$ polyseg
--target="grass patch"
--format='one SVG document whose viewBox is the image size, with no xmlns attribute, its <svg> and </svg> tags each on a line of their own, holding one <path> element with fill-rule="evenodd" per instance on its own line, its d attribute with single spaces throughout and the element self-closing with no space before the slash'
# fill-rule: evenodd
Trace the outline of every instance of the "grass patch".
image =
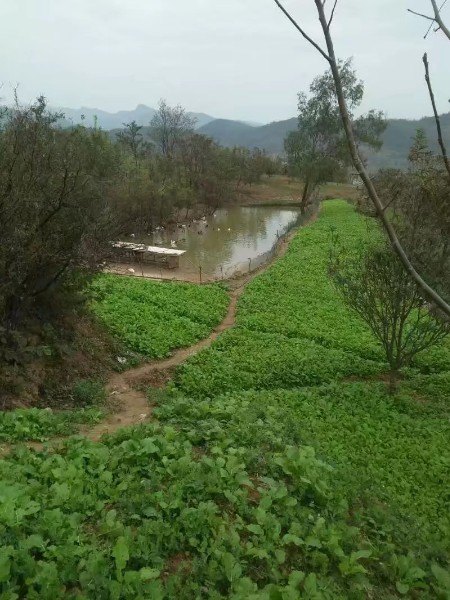
<svg viewBox="0 0 450 600">
<path fill-rule="evenodd" d="M 26 441 L 35 441 L 42 442 L 54 437 L 71 435 L 78 432 L 79 426 L 84 424 L 93 425 L 101 421 L 104 416 L 104 411 L 97 407 L 74 410 L 54 411 L 50 409 L 40 409 L 36 408 L 26 409 L 19 409 L 9 412 L 0 412 L 0 442 L 11 443 Z"/>
<path fill-rule="evenodd" d="M 225 316 L 229 300 L 225 288 L 220 285 L 211 285 L 199 286 L 182 283 L 164 283 L 112 275 L 101 275 L 92 286 L 97 299 L 92 306 L 93 311 L 120 340 L 129 348 L 149 358 L 163 358 L 169 356 L 174 349 L 190 345 L 203 338 L 207 337 L 211 331 Z"/>
</svg>

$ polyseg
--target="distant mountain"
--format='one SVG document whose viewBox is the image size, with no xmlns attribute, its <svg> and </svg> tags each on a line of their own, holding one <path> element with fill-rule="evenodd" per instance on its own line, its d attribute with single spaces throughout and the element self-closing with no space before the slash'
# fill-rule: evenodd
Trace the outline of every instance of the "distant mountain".
<svg viewBox="0 0 450 600">
<path fill-rule="evenodd" d="M 112 113 L 95 108 L 82 107 L 77 109 L 62 107 L 55 109 L 65 114 L 64 125 L 84 123 L 87 126 L 93 126 L 95 118 L 97 118 L 97 123 L 102 129 L 109 130 L 123 128 L 123 123 L 129 123 L 134 120 L 138 125 L 147 126 L 150 122 L 157 111 L 153 108 L 140 104 L 133 110 L 125 110 Z M 214 117 L 203 113 L 191 113 L 189 115 L 196 119 L 196 129 L 204 126 L 214 120 Z"/>
<path fill-rule="evenodd" d="M 206 113 L 188 113 L 196 119 L 196 128 L 198 132 L 213 138 L 222 145 L 228 147 L 239 146 L 264 149 L 271 155 L 282 155 L 284 151 L 284 140 L 288 132 L 296 129 L 297 124 L 296 118 L 259 125 L 255 123 L 223 119 L 215 119 Z M 412 141 L 418 128 L 424 129 L 432 149 L 439 152 L 434 117 L 425 117 L 418 120 L 390 119 L 383 137 L 383 146 L 379 153 L 367 152 L 370 168 L 374 170 L 387 167 L 407 168 L 407 158 Z M 77 124 L 81 123 L 83 114 L 85 125 L 92 126 L 96 115 L 99 126 L 106 130 L 111 130 L 112 138 L 122 128 L 124 123 L 129 123 L 134 120 L 146 128 L 142 131 L 146 137 L 149 133 L 148 125 L 157 111 L 153 108 L 140 104 L 133 110 L 111 113 L 99 109 L 83 107 L 79 109 L 64 108 L 58 109 L 66 114 L 64 125 Z M 440 116 L 444 139 L 450 148 L 450 113 Z"/>
<path fill-rule="evenodd" d="M 284 149 L 284 139 L 288 132 L 294 130 L 297 125 L 297 118 L 275 122 L 265 125 L 257 127 L 231 120 L 219 119 L 213 121 L 200 128 L 198 132 L 211 137 L 224 146 L 242 146 L 250 148 L 257 147 L 264 149 L 270 154 L 282 154 Z"/>
<path fill-rule="evenodd" d="M 276 122 L 258 127 L 253 127 L 237 121 L 219 119 L 212 121 L 199 129 L 198 131 L 213 138 L 219 143 L 225 146 L 241 146 L 249 148 L 258 147 L 265 150 L 270 154 L 282 155 L 284 151 L 284 139 L 289 131 L 295 130 L 297 126 L 297 118 Z M 433 117 L 425 117 L 419 120 L 393 119 L 388 120 L 388 126 L 383 136 L 383 148 L 377 153 L 370 151 L 366 152 L 370 168 L 374 170 L 387 167 L 406 168 L 408 163 L 407 158 L 413 139 L 418 128 L 424 129 L 432 149 L 438 153 L 439 149 L 437 142 L 435 121 Z M 441 123 L 444 138 L 450 150 L 450 112 L 441 116 Z"/>
<path fill-rule="evenodd" d="M 440 152 L 437 140 L 436 125 L 434 117 L 425 117 L 418 120 L 392 119 L 388 120 L 388 126 L 383 136 L 383 146 L 379 153 L 370 152 L 368 156 L 370 165 L 372 169 L 391 167 L 405 169 L 408 164 L 407 157 L 417 129 L 422 128 L 425 132 L 431 149 L 436 152 Z M 443 138 L 449 150 L 450 148 L 450 112 L 440 116 Z"/>
</svg>

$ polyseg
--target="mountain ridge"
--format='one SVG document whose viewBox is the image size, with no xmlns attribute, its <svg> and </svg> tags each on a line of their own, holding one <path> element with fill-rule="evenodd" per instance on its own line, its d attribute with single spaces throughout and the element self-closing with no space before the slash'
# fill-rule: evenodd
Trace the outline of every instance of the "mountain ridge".
<svg viewBox="0 0 450 600">
<path fill-rule="evenodd" d="M 282 155 L 284 151 L 284 139 L 288 133 L 297 128 L 297 118 L 275 121 L 263 125 L 231 119 L 216 118 L 204 113 L 188 112 L 189 115 L 197 119 L 196 126 L 197 132 L 211 137 L 220 144 L 228 147 L 239 146 L 264 149 L 269 155 Z M 378 152 L 366 151 L 369 167 L 373 170 L 389 167 L 405 169 L 408 164 L 407 157 L 417 128 L 424 129 L 433 151 L 439 152 L 434 117 L 423 117 L 419 119 L 408 119 L 402 118 L 388 119 L 388 126 L 383 135 L 383 148 Z M 144 135 L 148 134 L 150 122 L 157 110 L 144 104 L 138 104 L 135 109 L 118 111 L 114 113 L 95 108 L 83 107 L 78 109 L 64 108 L 56 109 L 65 113 L 65 119 L 61 124 L 66 125 L 83 123 L 88 126 L 93 126 L 96 116 L 98 125 L 113 135 L 123 128 L 124 123 L 135 121 L 144 127 L 143 131 Z M 450 149 L 450 112 L 440 116 L 444 140 Z"/>
<path fill-rule="evenodd" d="M 76 125 L 83 123 L 89 127 L 94 125 L 96 119 L 99 126 L 106 130 L 123 128 L 123 125 L 132 121 L 136 121 L 138 125 L 147 127 L 158 110 L 144 104 L 138 104 L 135 109 L 112 112 L 106 111 L 102 109 L 83 106 L 75 109 L 67 107 L 53 107 L 54 110 L 64 113 L 65 117 L 64 122 L 72 123 Z M 216 118 L 205 113 L 189 112 L 188 115 L 196 119 L 196 129 L 204 126 Z"/>
</svg>

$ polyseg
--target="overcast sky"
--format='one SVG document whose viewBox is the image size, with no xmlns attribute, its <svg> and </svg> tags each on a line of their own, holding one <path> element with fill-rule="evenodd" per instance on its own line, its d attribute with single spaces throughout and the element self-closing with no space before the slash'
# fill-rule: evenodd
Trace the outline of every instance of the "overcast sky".
<svg viewBox="0 0 450 600">
<path fill-rule="evenodd" d="M 3 83 L 2 97 L 7 99 L 17 82 L 21 99 L 27 102 L 42 92 L 52 105 L 77 108 L 83 106 L 113 111 L 133 108 L 139 103 L 155 106 L 162 97 L 172 104 L 180 103 L 189 110 L 226 118 L 267 122 L 296 116 L 296 92 L 307 89 L 314 76 L 326 70 L 326 63 L 299 35 L 271 0 L 0 0 L 0 79 Z M 336 49 L 342 59 L 353 55 L 358 74 L 366 83 L 365 108 L 381 108 L 390 117 L 420 117 L 431 113 L 423 78 L 422 53 L 428 51 L 440 112 L 449 111 L 450 44 L 442 34 L 432 34 L 424 41 L 427 22 L 407 13 L 407 7 L 430 13 L 429 0 L 340 0 L 334 26 Z M 320 36 L 313 0 L 285 0 L 285 5 L 312 35 Z M 442 13 L 450 23 L 450 1 Z"/>
</svg>

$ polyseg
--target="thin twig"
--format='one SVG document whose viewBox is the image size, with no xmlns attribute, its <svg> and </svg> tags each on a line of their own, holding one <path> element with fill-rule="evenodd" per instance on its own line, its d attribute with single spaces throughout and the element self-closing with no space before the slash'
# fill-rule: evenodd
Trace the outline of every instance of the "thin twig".
<svg viewBox="0 0 450 600">
<path fill-rule="evenodd" d="M 431 17 L 415 11 L 411 9 L 407 9 L 408 11 L 409 12 L 417 16 L 419 16 L 431 21 L 435 22 L 437 20 L 433 17 Z"/>
<path fill-rule="evenodd" d="M 330 58 L 318 44 L 309 36 L 306 33 L 298 24 L 278 0 L 274 0 L 277 5 L 294 26 L 307 41 L 316 48 L 321 55 L 330 63 Z"/>
<path fill-rule="evenodd" d="M 425 68 L 425 78 L 429 92 L 436 124 L 439 145 L 440 145 L 442 157 L 444 162 L 445 167 L 450 177 L 450 164 L 449 159 L 447 153 L 446 147 L 443 140 L 442 131 L 439 114 L 437 108 L 431 82 L 429 70 L 429 65 L 428 60 L 426 52 L 423 57 L 423 61 Z"/>
<path fill-rule="evenodd" d="M 338 1 L 339 0 L 335 0 L 334 4 L 329 21 L 328 22 L 328 29 L 329 29 L 333 20 L 334 15 L 335 11 Z"/>
</svg>

